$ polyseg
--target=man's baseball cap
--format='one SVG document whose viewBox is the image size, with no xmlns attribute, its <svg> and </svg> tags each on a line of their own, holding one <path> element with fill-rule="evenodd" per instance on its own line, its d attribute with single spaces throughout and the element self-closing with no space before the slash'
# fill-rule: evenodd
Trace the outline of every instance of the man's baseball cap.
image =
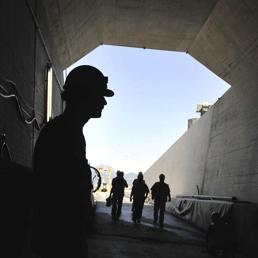
<svg viewBox="0 0 258 258">
<path fill-rule="evenodd" d="M 92 66 L 87 65 L 83 65 L 77 67 L 70 72 L 67 77 L 63 88 L 64 90 L 61 97 L 65 100 L 74 100 L 81 99 L 87 96 L 92 95 L 111 97 L 115 94 L 113 91 L 107 88 L 108 77 L 104 76 L 101 71 L 96 68 Z"/>
</svg>

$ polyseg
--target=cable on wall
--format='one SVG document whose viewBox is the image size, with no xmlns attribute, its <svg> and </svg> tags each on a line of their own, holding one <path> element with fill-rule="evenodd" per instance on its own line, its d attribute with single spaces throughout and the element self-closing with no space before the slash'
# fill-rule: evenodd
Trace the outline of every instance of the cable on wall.
<svg viewBox="0 0 258 258">
<path fill-rule="evenodd" d="M 11 157 L 10 153 L 6 140 L 6 136 L 5 134 L 1 134 L 0 139 L 0 157 L 5 160 L 11 161 L 12 160 Z"/>
<path fill-rule="evenodd" d="M 42 125 L 40 126 L 35 116 L 35 112 L 24 100 L 19 94 L 16 89 L 16 83 L 3 77 L 4 76 L 0 75 L 0 79 L 11 86 L 13 91 L 12 93 L 10 92 L 0 83 L 0 95 L 2 98 L 9 99 L 14 99 L 18 110 L 18 112 L 23 122 L 28 125 L 34 124 L 36 129 L 41 129 Z M 22 99 L 22 101 L 27 108 L 30 109 L 31 114 L 23 107 L 22 107 L 20 99 Z"/>
</svg>

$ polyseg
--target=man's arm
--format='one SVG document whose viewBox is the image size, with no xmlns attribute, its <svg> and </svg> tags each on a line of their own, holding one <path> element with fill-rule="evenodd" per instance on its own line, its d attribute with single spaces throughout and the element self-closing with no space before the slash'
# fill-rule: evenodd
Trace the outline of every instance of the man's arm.
<svg viewBox="0 0 258 258">
<path fill-rule="evenodd" d="M 168 200 L 170 203 L 171 199 L 171 196 L 169 191 L 168 196 Z"/>
<path fill-rule="evenodd" d="M 133 186 L 131 192 L 130 197 L 130 201 L 132 201 L 134 193 L 134 190 L 135 186 Z"/>
<path fill-rule="evenodd" d="M 155 199 L 156 187 L 157 183 L 153 183 L 155 184 L 151 187 L 151 197 L 153 201 Z"/>
<path fill-rule="evenodd" d="M 145 183 L 145 194 L 144 198 L 146 199 L 147 198 L 149 193 L 149 189 L 147 185 Z"/>
<path fill-rule="evenodd" d="M 114 185 L 114 179 L 112 179 L 111 189 L 110 192 L 110 196 L 113 194 L 114 190 L 113 191 Z"/>
<path fill-rule="evenodd" d="M 171 200 L 171 198 L 169 185 L 167 185 L 168 187 L 168 195 L 167 195 L 169 203 Z"/>
<path fill-rule="evenodd" d="M 112 196 L 113 192 L 113 187 L 111 187 L 110 194 L 110 198 Z"/>
</svg>

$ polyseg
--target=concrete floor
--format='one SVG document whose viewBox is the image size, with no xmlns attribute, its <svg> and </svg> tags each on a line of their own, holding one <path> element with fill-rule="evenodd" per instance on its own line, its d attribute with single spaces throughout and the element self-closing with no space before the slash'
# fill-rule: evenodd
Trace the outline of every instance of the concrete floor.
<svg viewBox="0 0 258 258">
<path fill-rule="evenodd" d="M 93 225 L 92 232 L 88 237 L 89 258 L 176 258 L 208 258 L 212 256 L 204 252 L 205 234 L 201 231 L 170 214 L 166 213 L 164 227 L 162 228 L 152 223 L 153 207 L 149 205 L 144 206 L 142 221 L 140 224 L 134 224 L 131 220 L 131 204 L 128 198 L 124 198 L 124 203 L 120 220 L 117 222 L 113 222 L 110 215 L 111 211 L 111 207 L 105 207 L 106 193 L 98 193 L 94 195 L 97 202 L 95 218 Z M 31 249 L 29 248 L 21 258 L 40 258 L 31 252 Z M 236 253 L 235 258 L 246 258 L 246 257 Z"/>
<path fill-rule="evenodd" d="M 106 193 L 97 193 L 95 197 L 97 201 L 97 205 L 95 221 L 93 232 L 88 240 L 89 246 L 89 257 L 93 258 L 104 257 L 117 258 L 146 257 L 155 258 L 159 257 L 180 258 L 196 257 L 200 258 L 211 257 L 206 253 L 202 252 L 204 245 L 205 234 L 193 227 L 169 214 L 166 214 L 165 219 L 165 224 L 163 228 L 161 228 L 157 225 L 153 225 L 152 221 L 153 215 L 153 207 L 149 206 L 144 206 L 143 216 L 141 224 L 134 224 L 131 220 L 131 205 L 129 202 L 128 198 L 125 198 L 121 217 L 119 222 L 112 222 L 110 214 L 111 208 L 105 206 Z"/>
</svg>

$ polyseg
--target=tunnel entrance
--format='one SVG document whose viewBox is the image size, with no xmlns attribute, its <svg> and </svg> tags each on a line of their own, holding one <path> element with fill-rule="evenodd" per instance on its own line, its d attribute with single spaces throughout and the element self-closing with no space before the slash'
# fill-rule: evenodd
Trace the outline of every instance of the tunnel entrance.
<svg viewBox="0 0 258 258">
<path fill-rule="evenodd" d="M 76 66 L 87 64 L 100 68 L 109 78 L 109 84 L 116 94 L 114 99 L 110 99 L 104 111 L 101 121 L 91 120 L 84 130 L 87 141 L 87 156 L 93 166 L 104 164 L 122 170 L 126 173 L 132 172 L 145 171 L 175 142 L 187 131 L 187 121 L 191 118 L 200 118 L 196 111 L 197 104 L 203 101 L 207 101 L 213 104 L 229 89 L 229 85 L 202 65 L 188 54 L 176 52 L 104 45 L 97 48 L 64 71 L 65 76 Z"/>
</svg>

